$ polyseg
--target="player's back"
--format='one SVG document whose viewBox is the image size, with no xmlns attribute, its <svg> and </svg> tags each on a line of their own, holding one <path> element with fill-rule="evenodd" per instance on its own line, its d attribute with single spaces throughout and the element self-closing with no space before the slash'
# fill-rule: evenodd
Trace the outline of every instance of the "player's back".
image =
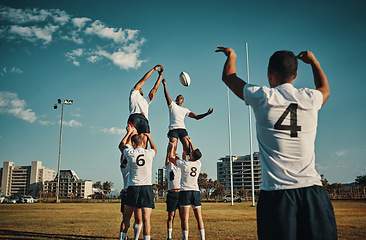
<svg viewBox="0 0 366 240">
<path fill-rule="evenodd" d="M 199 191 L 198 183 L 198 179 L 201 169 L 201 164 L 200 160 L 194 161 L 189 161 L 179 160 L 177 161 L 177 165 L 181 170 L 181 191 Z"/>
<path fill-rule="evenodd" d="M 131 148 L 126 151 L 127 155 L 128 163 L 130 171 L 129 176 L 129 186 L 133 186 L 152 185 L 152 166 L 153 158 L 155 155 L 155 151 L 151 149 L 136 148 L 136 149 Z"/>
<path fill-rule="evenodd" d="M 316 135 L 318 112 L 322 103 L 322 95 L 318 90 L 304 89 L 297 89 L 291 84 L 283 84 L 275 88 L 259 87 L 251 85 L 246 86 L 244 93 L 245 101 L 252 106 L 256 117 L 257 136 L 262 160 L 262 184 L 261 189 L 266 190 L 287 189 L 317 185 L 321 184 L 319 175 L 315 169 L 315 159 L 314 144 Z"/>
</svg>

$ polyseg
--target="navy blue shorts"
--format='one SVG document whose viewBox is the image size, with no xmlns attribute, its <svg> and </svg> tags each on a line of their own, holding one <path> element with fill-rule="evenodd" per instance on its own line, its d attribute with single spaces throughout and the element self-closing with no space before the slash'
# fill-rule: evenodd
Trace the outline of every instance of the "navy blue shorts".
<svg viewBox="0 0 366 240">
<path fill-rule="evenodd" d="M 179 209 L 179 192 L 171 192 L 169 190 L 166 199 L 167 208 L 167 212 L 173 212 L 177 209 Z"/>
<path fill-rule="evenodd" d="M 172 129 L 174 130 L 170 130 L 168 133 L 168 137 L 171 138 L 171 137 L 173 138 L 180 139 L 186 136 L 188 136 L 188 131 L 187 133 L 186 129 Z"/>
<path fill-rule="evenodd" d="M 136 129 L 138 133 L 138 134 L 145 133 L 150 133 L 149 123 L 145 116 L 141 114 L 137 114 L 131 114 L 128 119 L 128 122 L 131 122 Z"/>
<path fill-rule="evenodd" d="M 154 201 L 154 195 L 152 185 L 145 185 L 143 186 L 129 186 L 127 190 L 127 195 L 125 203 L 125 205 L 138 208 L 150 208 L 154 209 L 155 208 Z"/>
<path fill-rule="evenodd" d="M 330 240 L 337 239 L 337 230 L 333 207 L 327 193 L 323 187 L 319 186 L 313 186 L 304 188 L 286 190 L 266 191 L 261 190 L 259 196 L 257 208 L 257 228 L 259 240 L 268 239 L 273 239 L 290 240 L 295 239 L 300 240 L 315 239 Z"/>
<path fill-rule="evenodd" d="M 122 189 L 121 194 L 121 213 L 124 214 L 124 207 L 127 195 L 127 191 L 123 191 Z"/>
<path fill-rule="evenodd" d="M 195 207 L 201 206 L 201 202 L 200 191 L 180 191 L 179 194 L 179 205 L 182 206 L 180 207 L 193 205 Z"/>
</svg>

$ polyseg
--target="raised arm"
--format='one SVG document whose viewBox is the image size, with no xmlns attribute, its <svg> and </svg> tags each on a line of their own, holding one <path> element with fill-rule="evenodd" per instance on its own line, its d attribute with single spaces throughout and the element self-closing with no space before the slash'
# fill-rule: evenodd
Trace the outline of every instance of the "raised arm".
<svg viewBox="0 0 366 240">
<path fill-rule="evenodd" d="M 237 57 L 233 49 L 224 47 L 217 47 L 218 49 L 214 51 L 217 52 L 222 52 L 227 56 L 227 60 L 226 60 L 223 71 L 222 79 L 227 86 L 231 89 L 233 93 L 237 95 L 239 98 L 244 99 L 243 96 L 243 89 L 246 83 L 246 82 L 239 78 L 236 74 L 237 73 L 236 66 L 236 59 Z"/>
<path fill-rule="evenodd" d="M 121 141 L 118 147 L 119 147 L 119 148 L 122 154 L 123 152 L 123 150 L 127 148 L 126 145 L 129 144 L 131 145 L 131 138 L 134 134 L 135 132 L 136 134 L 136 129 L 131 127 L 129 124 L 126 129 L 127 131 L 126 135 L 124 137 Z"/>
<path fill-rule="evenodd" d="M 154 86 L 149 93 L 150 102 L 151 101 L 152 101 L 159 87 L 161 80 L 164 69 L 162 65 L 158 64 L 155 68 L 160 67 L 160 70 L 158 70 L 159 75 L 157 81 L 156 81 Z"/>
<path fill-rule="evenodd" d="M 165 77 L 162 81 L 164 88 L 164 93 L 166 101 L 168 106 L 170 106 L 170 105 L 172 101 L 170 97 L 169 96 L 166 85 L 166 82 Z"/>
<path fill-rule="evenodd" d="M 211 114 L 212 114 L 213 110 L 213 108 L 209 108 L 209 109 L 206 113 L 197 115 L 195 113 L 191 112 L 190 112 L 188 116 L 197 120 L 201 119 Z"/>
<path fill-rule="evenodd" d="M 151 149 L 155 151 L 155 156 L 157 153 L 157 148 L 153 141 L 152 141 L 151 137 L 151 133 L 145 133 L 145 134 L 147 137 L 147 139 L 150 143 Z"/>
<path fill-rule="evenodd" d="M 174 143 L 170 142 L 169 142 L 167 150 L 166 162 L 165 163 L 166 166 L 171 162 L 176 165 L 177 156 L 179 159 L 179 156 L 175 154 L 176 152 L 176 147 L 174 147 Z"/>
<path fill-rule="evenodd" d="M 156 65 L 156 66 L 147 72 L 142 78 L 142 79 L 139 80 L 134 87 L 134 90 L 139 90 L 144 85 L 147 80 L 151 75 L 154 71 L 158 71 L 160 66 L 162 65 Z"/>
<path fill-rule="evenodd" d="M 311 65 L 313 73 L 315 86 L 316 86 L 316 90 L 318 90 L 322 93 L 323 97 L 323 104 L 326 102 L 330 95 L 330 89 L 329 84 L 327 78 L 325 74 L 321 68 L 319 63 L 312 52 L 308 51 L 302 51 L 297 57 L 305 63 Z"/>
</svg>

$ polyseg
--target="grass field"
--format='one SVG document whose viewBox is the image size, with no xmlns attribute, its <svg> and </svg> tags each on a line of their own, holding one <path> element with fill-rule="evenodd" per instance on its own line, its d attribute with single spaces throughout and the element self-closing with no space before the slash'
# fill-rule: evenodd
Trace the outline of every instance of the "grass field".
<svg viewBox="0 0 366 240">
<path fill-rule="evenodd" d="M 121 219 L 120 208 L 120 204 L 116 203 L 67 203 L 55 204 L 38 203 L 36 204 L 0 204 L 0 239 L 118 239 L 119 229 Z M 247 202 L 237 203 L 233 206 L 228 203 L 203 203 L 202 209 L 206 232 L 206 239 L 257 239 L 256 232 L 256 210 Z M 339 239 L 366 239 L 366 201 L 333 201 L 338 228 L 338 233 Z M 166 218 L 165 203 L 156 203 L 156 207 L 153 211 L 152 218 L 152 239 L 166 239 Z M 191 211 L 190 232 L 190 239 L 199 239 L 199 235 L 193 215 Z M 176 218 L 173 233 L 173 239 L 181 239 L 180 221 Z M 133 231 L 131 227 L 129 230 L 129 237 L 133 237 Z M 142 239 L 142 233 L 139 238 Z"/>
</svg>

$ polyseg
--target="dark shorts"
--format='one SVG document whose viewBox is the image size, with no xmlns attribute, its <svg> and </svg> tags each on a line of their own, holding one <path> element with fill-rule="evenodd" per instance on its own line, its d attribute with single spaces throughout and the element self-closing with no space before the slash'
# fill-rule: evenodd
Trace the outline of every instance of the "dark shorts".
<svg viewBox="0 0 366 240">
<path fill-rule="evenodd" d="M 169 190 L 166 199 L 167 208 L 167 212 L 173 212 L 177 209 L 179 209 L 179 192 L 171 192 Z"/>
<path fill-rule="evenodd" d="M 259 199 L 257 209 L 258 240 L 267 239 L 273 239 L 290 240 L 295 239 L 299 240 L 314 239 L 325 239 L 323 240 L 337 239 L 337 230 L 333 207 L 327 193 L 323 187 L 318 186 L 287 190 L 267 191 L 260 190 Z"/>
<path fill-rule="evenodd" d="M 188 206 L 192 205 L 196 207 L 201 206 L 201 201 L 200 192 L 198 191 L 180 191 L 179 194 L 179 204 L 181 207 L 184 206 Z"/>
<path fill-rule="evenodd" d="M 123 191 L 122 189 L 121 194 L 121 213 L 124 214 L 124 207 L 127 195 L 127 191 Z"/>
<path fill-rule="evenodd" d="M 138 133 L 138 134 L 145 133 L 150 133 L 149 123 L 145 116 L 141 114 L 131 114 L 128 119 L 128 122 L 131 122 L 136 129 Z"/>
<path fill-rule="evenodd" d="M 180 139 L 186 136 L 188 136 L 188 131 L 187 133 L 186 129 L 172 129 L 174 130 L 170 130 L 168 133 L 168 137 L 171 138 L 171 137 L 173 138 Z"/>
<path fill-rule="evenodd" d="M 138 208 L 150 208 L 154 209 L 155 208 L 154 201 L 154 195 L 152 185 L 145 185 L 143 186 L 129 186 L 127 190 L 127 195 L 125 203 L 125 205 Z"/>
</svg>

